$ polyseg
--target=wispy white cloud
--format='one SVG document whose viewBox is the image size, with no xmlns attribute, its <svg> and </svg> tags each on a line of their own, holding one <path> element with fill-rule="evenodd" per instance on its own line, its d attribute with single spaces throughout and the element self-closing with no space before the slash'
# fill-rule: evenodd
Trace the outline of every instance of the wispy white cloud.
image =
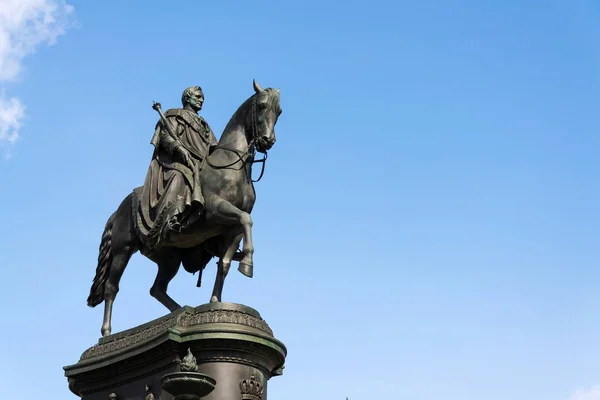
<svg viewBox="0 0 600 400">
<path fill-rule="evenodd" d="M 585 389 L 581 389 L 577 391 L 571 396 L 569 400 L 600 400 L 600 385 L 595 385 L 597 386 L 592 386 L 591 388 Z"/>
<path fill-rule="evenodd" d="M 25 108 L 19 99 L 14 97 L 9 99 L 4 94 L 4 92 L 0 92 L 0 141 L 12 144 L 18 139 L 18 132 L 25 114 Z"/>
<path fill-rule="evenodd" d="M 0 84 L 17 81 L 21 78 L 24 58 L 33 53 L 42 44 L 53 45 L 57 38 L 65 33 L 69 26 L 73 8 L 63 0 L 0 0 Z M 7 96 L 4 90 L 0 88 L 0 147 L 11 146 L 18 140 L 22 123 L 25 116 L 25 107 L 19 98 Z"/>
</svg>

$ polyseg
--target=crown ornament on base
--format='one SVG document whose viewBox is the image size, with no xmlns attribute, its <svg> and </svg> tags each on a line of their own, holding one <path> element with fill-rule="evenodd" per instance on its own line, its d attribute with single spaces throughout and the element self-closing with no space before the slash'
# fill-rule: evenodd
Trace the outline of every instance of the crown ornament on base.
<svg viewBox="0 0 600 400">
<path fill-rule="evenodd" d="M 255 376 L 251 375 L 250 379 L 245 379 L 241 380 L 239 385 L 242 396 L 242 400 L 262 400 L 264 388 L 259 382 L 255 380 Z"/>
</svg>

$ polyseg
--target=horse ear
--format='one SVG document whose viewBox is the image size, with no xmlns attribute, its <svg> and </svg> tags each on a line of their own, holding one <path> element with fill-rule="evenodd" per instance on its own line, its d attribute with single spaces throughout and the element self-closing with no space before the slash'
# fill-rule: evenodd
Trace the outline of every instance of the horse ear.
<svg viewBox="0 0 600 400">
<path fill-rule="evenodd" d="M 257 83 L 255 79 L 253 79 L 253 83 L 254 89 L 256 93 L 259 93 L 263 92 L 263 88 Z"/>
</svg>

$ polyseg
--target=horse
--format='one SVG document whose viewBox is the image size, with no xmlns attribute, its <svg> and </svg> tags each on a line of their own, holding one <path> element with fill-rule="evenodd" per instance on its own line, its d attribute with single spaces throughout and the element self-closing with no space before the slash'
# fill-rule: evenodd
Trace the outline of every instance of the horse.
<svg viewBox="0 0 600 400">
<path fill-rule="evenodd" d="M 136 192 L 139 188 L 133 190 L 122 202 L 106 223 L 99 248 L 98 264 L 87 302 L 88 306 L 93 307 L 105 302 L 101 333 L 103 337 L 110 335 L 113 304 L 119 289 L 119 283 L 131 256 L 138 251 L 159 266 L 156 278 L 149 293 L 172 312 L 182 307 L 167 294 L 168 283 L 176 276 L 181 264 L 190 272 L 201 271 L 213 257 L 219 258 L 215 282 L 210 302 L 220 302 L 225 278 L 230 268 L 232 260 L 239 261 L 239 272 L 251 278 L 253 274 L 253 262 L 252 219 L 250 215 L 255 203 L 256 195 L 252 178 L 252 164 L 263 160 L 263 172 L 267 151 L 271 149 L 276 140 L 274 127 L 281 113 L 279 89 L 263 88 L 253 80 L 254 93 L 235 112 L 226 126 L 216 147 L 207 155 L 200 177 L 205 203 L 202 216 L 194 223 L 180 231 L 174 231 L 158 248 L 149 248 L 143 242 L 136 228 L 134 208 Z M 255 160 L 256 151 L 266 154 L 262 160 Z M 243 246 L 241 253 L 236 253 L 242 240 Z"/>
</svg>

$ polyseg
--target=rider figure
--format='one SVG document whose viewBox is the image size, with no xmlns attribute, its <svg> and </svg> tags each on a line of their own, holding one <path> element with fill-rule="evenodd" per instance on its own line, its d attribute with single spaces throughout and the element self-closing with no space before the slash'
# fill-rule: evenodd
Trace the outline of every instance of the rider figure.
<svg viewBox="0 0 600 400">
<path fill-rule="evenodd" d="M 169 127 L 162 120 L 158 122 L 151 143 L 155 148 L 145 182 L 138 199 L 138 229 L 150 247 L 154 247 L 167 238 L 170 232 L 179 231 L 195 221 L 202 213 L 204 203 L 199 176 L 204 161 L 211 147 L 217 145 L 217 140 L 212 130 L 205 120 L 197 114 L 202 108 L 204 97 L 202 90 L 198 85 L 184 89 L 181 99 L 183 108 L 170 109 L 164 113 Z"/>
</svg>

